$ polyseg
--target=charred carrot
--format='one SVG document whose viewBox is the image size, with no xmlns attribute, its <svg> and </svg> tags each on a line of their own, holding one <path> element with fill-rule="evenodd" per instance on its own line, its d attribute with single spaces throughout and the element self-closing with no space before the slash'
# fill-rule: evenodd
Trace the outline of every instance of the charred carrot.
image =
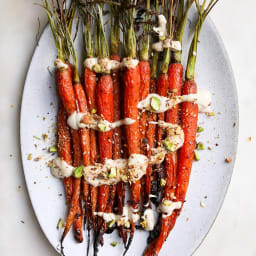
<svg viewBox="0 0 256 256">
<path fill-rule="evenodd" d="M 66 122 L 67 120 L 67 116 L 63 107 L 62 103 L 60 101 L 59 105 L 58 120 L 58 148 L 59 156 L 63 159 L 70 165 L 72 165 L 71 142 L 71 139 L 69 129 Z M 69 178 L 64 178 L 64 186 L 65 186 L 67 202 L 70 203 L 72 196 L 72 177 L 67 177 Z"/>
<path fill-rule="evenodd" d="M 119 50 L 120 30 L 119 10 L 118 6 L 112 4 L 110 5 L 111 21 L 111 27 L 110 38 L 111 46 L 110 44 L 111 55 L 110 59 L 115 60 L 120 62 Z M 113 70 L 111 74 L 113 82 L 114 111 L 113 114 L 113 121 L 117 121 L 121 119 L 121 104 L 120 81 L 120 75 L 119 70 L 115 71 Z M 121 215 L 123 214 L 123 210 L 125 198 L 125 185 L 122 181 L 116 185 L 116 188 L 113 187 L 109 190 L 111 191 L 109 199 L 109 203 L 110 207 L 108 207 L 107 212 L 111 212 L 113 207 L 114 202 L 115 198 L 112 192 L 116 191 L 118 214 Z M 119 128 L 114 129 L 113 134 L 113 159 L 117 159 L 121 158 L 122 144 L 121 138 L 122 134 L 120 126 Z M 123 240 L 124 244 L 126 244 L 127 238 L 127 234 L 126 230 L 123 225 L 118 226 L 119 233 Z M 115 1 L 118 3 L 119 1 Z"/>
<path fill-rule="evenodd" d="M 182 147 L 179 152 L 179 157 L 177 177 L 177 182 L 175 194 L 175 201 L 181 202 L 183 206 L 189 182 L 189 180 L 193 162 L 196 136 L 197 127 L 198 111 L 198 105 L 193 103 L 183 102 L 181 105 L 181 126 L 183 130 L 184 134 L 184 143 Z M 206 2 L 205 1 L 201 7 L 196 0 L 196 3 L 199 14 L 194 36 L 190 48 L 186 72 L 186 80 L 183 86 L 182 93 L 184 95 L 191 94 L 195 94 L 197 90 L 196 82 L 194 80 L 195 67 L 197 51 L 197 45 L 199 33 L 201 29 L 203 23 L 206 17 L 211 10 L 218 1 L 219 0 L 214 1 L 214 0 L 211 1 L 204 11 Z M 163 225 L 165 225 L 160 235 L 158 240 L 154 241 L 148 248 L 144 255 L 158 255 L 159 252 L 166 238 L 174 226 L 177 218 L 181 209 L 174 212 L 169 218 L 168 228 L 163 220 Z M 171 192 L 171 188 L 166 191 Z M 171 197 L 170 193 L 166 194 Z M 175 160 L 172 162 L 175 163 Z"/>
<path fill-rule="evenodd" d="M 97 112 L 96 101 L 96 90 L 97 80 L 96 73 L 92 70 L 85 66 L 84 73 L 84 86 L 87 98 L 89 112 L 93 114 Z M 89 186 L 89 200 L 87 208 L 89 212 L 88 227 L 88 238 L 87 255 L 89 254 L 90 238 L 90 231 L 92 228 L 96 234 L 97 225 L 96 220 L 94 213 L 97 209 L 97 201 L 98 189 L 93 186 Z M 92 42 L 91 29 L 91 15 L 88 13 L 86 13 L 84 23 L 84 37 L 86 57 L 88 58 L 92 58 L 94 54 Z M 89 133 L 90 137 L 90 161 L 93 166 L 97 161 L 98 152 L 97 143 L 96 132 L 91 129 Z M 85 7 L 91 10 L 90 6 Z"/>
<path fill-rule="evenodd" d="M 100 70 L 101 74 L 96 89 L 96 99 L 97 113 L 105 120 L 109 122 L 113 122 L 114 99 L 113 90 L 113 83 L 112 78 L 109 71 Z M 96 25 L 96 36 L 97 54 L 99 58 L 109 58 L 109 54 L 108 45 L 105 34 L 103 20 L 103 9 L 104 5 L 97 4 L 95 9 Z M 103 126 L 98 133 L 99 153 L 100 162 L 104 164 L 106 159 L 112 159 L 113 145 L 113 132 L 112 130 L 105 132 L 105 128 Z M 101 185 L 98 189 L 98 212 L 105 212 L 107 205 L 109 197 L 109 189 L 110 189 L 108 185 Z M 97 230 L 98 232 L 94 242 L 94 255 L 97 255 L 99 242 L 103 243 L 103 233 L 100 231 L 104 230 L 105 221 L 101 218 L 98 218 L 98 225 Z"/>
<path fill-rule="evenodd" d="M 128 155 L 135 154 L 133 153 L 140 154 L 140 132 L 138 119 L 138 115 L 139 115 L 137 106 L 139 102 L 140 98 L 139 91 L 140 93 L 140 72 L 139 65 L 135 65 L 125 69 L 123 78 L 124 88 L 124 118 L 130 118 L 137 121 L 133 124 L 125 126 L 127 145 Z M 125 52 L 128 59 L 136 59 L 136 38 L 134 28 L 134 16 L 135 8 L 137 1 L 133 0 L 125 1 L 123 0 L 122 3 L 124 6 L 124 19 L 130 22 L 124 22 L 125 28 L 124 34 L 124 38 Z M 139 179 L 137 182 L 131 184 L 131 204 L 133 211 L 133 215 L 136 215 L 139 208 L 141 184 Z M 132 242 L 136 223 L 132 221 L 130 235 L 124 254 L 125 255 L 129 248 Z M 126 8 L 127 4 L 130 8 Z"/>
</svg>

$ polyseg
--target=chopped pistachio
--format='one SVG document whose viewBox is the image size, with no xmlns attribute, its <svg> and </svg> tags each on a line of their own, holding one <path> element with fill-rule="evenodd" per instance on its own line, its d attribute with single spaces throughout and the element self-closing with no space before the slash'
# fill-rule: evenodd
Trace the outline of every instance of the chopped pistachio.
<svg viewBox="0 0 256 256">
<path fill-rule="evenodd" d="M 100 130 L 100 131 L 104 132 L 106 129 L 106 125 L 104 123 L 100 123 L 99 122 L 98 127 Z"/>
<path fill-rule="evenodd" d="M 62 219 L 60 218 L 57 224 L 57 229 L 61 229 L 62 227 Z"/>
<path fill-rule="evenodd" d="M 93 67 L 93 71 L 97 73 L 100 73 L 101 71 L 101 66 L 99 64 L 95 64 Z"/>
<path fill-rule="evenodd" d="M 96 114 L 97 112 L 97 111 L 94 107 L 91 111 L 91 114 Z"/>
<path fill-rule="evenodd" d="M 34 136 L 32 137 L 38 140 L 41 140 L 41 138 L 37 136 Z"/>
<path fill-rule="evenodd" d="M 200 160 L 200 156 L 199 156 L 198 152 L 195 151 L 194 153 L 194 157 L 195 161 L 199 161 Z"/>
<path fill-rule="evenodd" d="M 165 140 L 164 143 L 165 148 L 169 151 L 173 151 L 173 143 L 169 142 L 171 141 Z"/>
<path fill-rule="evenodd" d="M 74 176 L 77 178 L 81 178 L 82 176 L 83 167 L 81 166 L 77 167 L 74 171 Z"/>
<path fill-rule="evenodd" d="M 128 221 L 123 225 L 127 228 L 131 227 L 130 226 L 130 222 Z"/>
<path fill-rule="evenodd" d="M 112 247 L 116 247 L 117 243 L 118 242 L 112 242 L 111 245 Z"/>
<path fill-rule="evenodd" d="M 163 203 L 165 206 L 171 206 L 171 203 L 170 202 L 165 200 Z"/>
<path fill-rule="evenodd" d="M 117 174 L 116 168 L 112 167 L 110 170 L 110 172 L 108 176 L 110 178 L 114 178 L 118 175 Z"/>
<path fill-rule="evenodd" d="M 161 177 L 160 183 L 161 187 L 164 187 L 166 184 L 166 180 L 162 178 Z"/>
<path fill-rule="evenodd" d="M 32 155 L 31 152 L 28 156 L 28 160 L 32 160 Z"/>
<path fill-rule="evenodd" d="M 49 152 L 52 153 L 57 152 L 58 151 L 57 146 L 53 146 L 49 148 Z"/>
<path fill-rule="evenodd" d="M 156 111 L 160 109 L 161 103 L 160 99 L 158 98 L 153 96 L 151 99 L 151 103 L 150 104 L 152 109 Z"/>
<path fill-rule="evenodd" d="M 200 133 L 204 131 L 204 128 L 199 126 L 197 129 L 197 132 Z"/>
<path fill-rule="evenodd" d="M 115 223 L 115 221 L 113 220 L 107 223 L 108 228 L 109 227 L 112 227 Z"/>
<path fill-rule="evenodd" d="M 201 142 L 200 141 L 197 145 L 197 150 L 204 150 L 205 148 L 203 143 Z"/>
<path fill-rule="evenodd" d="M 145 220 L 141 222 L 140 223 L 143 229 L 145 229 L 147 226 L 147 221 Z"/>
<path fill-rule="evenodd" d="M 43 139 L 46 140 L 48 139 L 48 134 L 42 134 Z"/>
</svg>

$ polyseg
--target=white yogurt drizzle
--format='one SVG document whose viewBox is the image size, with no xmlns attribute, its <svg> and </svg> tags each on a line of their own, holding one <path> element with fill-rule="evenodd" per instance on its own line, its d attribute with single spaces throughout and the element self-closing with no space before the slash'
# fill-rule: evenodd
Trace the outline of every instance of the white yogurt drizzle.
<svg viewBox="0 0 256 256">
<path fill-rule="evenodd" d="M 90 69 L 91 70 L 93 70 L 98 73 L 108 73 L 113 70 L 117 70 L 121 68 L 121 64 L 119 61 L 108 59 L 110 58 L 86 58 L 84 62 L 84 67 L 86 67 Z"/>
<path fill-rule="evenodd" d="M 98 73 L 108 73 L 113 70 L 115 71 L 116 70 L 123 68 L 127 68 L 129 69 L 134 68 L 138 65 L 139 61 L 140 60 L 129 58 L 124 58 L 121 62 L 107 58 L 86 58 L 84 62 L 84 67 L 88 68 L 91 70 L 93 70 Z"/>
<path fill-rule="evenodd" d="M 60 70 L 65 69 L 63 70 L 68 69 L 68 65 L 64 63 L 61 59 L 56 59 L 55 61 L 55 65 L 57 69 L 62 69 Z"/>
<path fill-rule="evenodd" d="M 198 90 L 198 94 L 193 94 L 178 96 L 170 98 L 165 97 L 158 94 L 150 94 L 143 100 L 138 103 L 138 108 L 142 110 L 148 110 L 155 113 L 162 113 L 172 108 L 173 106 L 183 102 L 191 102 L 198 105 L 199 112 L 204 113 L 210 112 L 211 111 L 210 107 L 211 103 L 211 95 L 209 91 L 205 90 Z M 157 98 L 160 102 L 159 110 L 155 110 L 150 107 L 150 104 L 153 97 Z"/>
<path fill-rule="evenodd" d="M 66 161 L 65 161 L 58 157 L 59 158 L 57 158 L 53 160 L 51 169 L 52 175 L 58 178 L 62 178 L 69 177 L 72 175 L 75 168 L 72 166 L 67 164 Z"/>
<path fill-rule="evenodd" d="M 75 110 L 68 118 L 67 122 L 70 127 L 75 130 L 77 130 L 80 128 L 88 128 L 96 130 L 102 132 L 106 132 L 114 129 L 117 127 L 124 125 L 130 125 L 136 122 L 137 121 L 129 118 L 127 118 L 113 122 L 109 122 L 105 120 L 99 116 L 94 114 L 92 115 L 88 113 L 79 113 Z M 87 117 L 85 122 L 84 117 Z"/>
<path fill-rule="evenodd" d="M 139 60 L 137 59 L 127 58 L 123 58 L 122 63 L 122 67 L 129 68 L 127 69 L 132 69 L 136 67 L 139 63 Z"/>
<path fill-rule="evenodd" d="M 112 213 L 98 212 L 94 212 L 95 217 L 96 216 L 99 216 L 103 218 L 105 222 L 109 223 L 113 222 L 114 223 L 112 224 L 117 223 L 118 226 L 123 225 L 127 225 L 127 223 L 136 223 L 140 218 L 139 214 L 130 206 L 127 204 L 125 204 L 123 208 L 123 214 L 121 215 L 116 214 Z"/>
<path fill-rule="evenodd" d="M 152 49 L 158 52 L 162 52 L 164 49 L 169 48 L 173 51 L 181 51 L 181 45 L 180 41 L 174 41 L 168 38 L 167 38 L 163 40 L 155 43 L 153 44 L 152 45 Z"/>
<path fill-rule="evenodd" d="M 153 165 L 154 164 L 161 164 L 164 160 L 167 153 L 171 151 L 176 151 L 183 145 L 184 141 L 184 135 L 183 131 L 179 125 L 167 123 L 163 121 L 154 122 L 166 130 L 166 137 L 158 148 L 151 149 L 151 156 L 149 160 L 145 155 L 141 154 L 131 154 L 129 159 L 118 159 L 114 160 L 110 159 L 106 159 L 104 164 L 98 163 L 89 166 L 83 167 L 83 171 L 84 179 L 91 185 L 96 187 L 102 185 L 114 185 L 121 181 L 126 182 L 133 183 L 142 178 L 142 176 L 146 174 L 146 171 L 149 163 Z M 60 178 L 68 177 L 72 175 L 75 168 L 67 164 L 64 160 L 60 158 L 55 158 L 53 162 L 51 169 L 53 176 Z M 166 147 L 166 143 L 172 146 L 169 148 Z"/>
<path fill-rule="evenodd" d="M 157 148 L 152 148 L 151 150 L 151 154 L 150 163 L 153 164 L 161 164 L 165 158 L 166 154 L 171 151 L 172 152 L 176 151 L 180 148 L 181 148 L 184 143 L 184 133 L 180 125 L 168 123 L 163 121 L 159 121 L 157 122 L 151 122 L 149 123 L 157 124 L 161 127 L 166 130 L 166 137 Z M 170 148 L 167 149 L 166 144 L 169 145 Z"/>
<path fill-rule="evenodd" d="M 98 163 L 92 166 L 83 167 L 83 175 L 85 180 L 91 185 L 97 187 L 101 185 L 114 185 L 120 182 L 120 181 L 132 183 L 142 178 L 142 176 L 146 174 L 148 163 L 148 159 L 145 155 L 137 154 L 131 154 L 128 160 L 126 159 L 115 159 L 117 160 L 106 159 L 105 163 L 103 164 Z M 55 158 L 53 162 L 51 169 L 52 175 L 58 178 L 70 177 L 75 169 L 75 167 L 68 165 L 64 160 L 60 158 Z"/>
<path fill-rule="evenodd" d="M 155 224 L 155 220 L 154 213 L 152 209 L 149 208 L 145 210 L 143 216 L 140 218 L 143 220 L 144 224 L 144 229 L 148 231 L 152 231 L 154 228 Z"/>
<path fill-rule="evenodd" d="M 153 27 L 153 30 L 158 34 L 160 39 L 165 37 L 167 34 L 167 21 L 164 15 L 160 14 L 159 16 L 158 14 L 158 27 Z"/>
<path fill-rule="evenodd" d="M 175 202 L 168 200 L 163 200 L 161 204 L 159 206 L 157 210 L 162 213 L 162 218 L 165 218 L 170 216 L 173 212 L 175 210 L 181 209 L 182 205 L 182 202 Z"/>
</svg>

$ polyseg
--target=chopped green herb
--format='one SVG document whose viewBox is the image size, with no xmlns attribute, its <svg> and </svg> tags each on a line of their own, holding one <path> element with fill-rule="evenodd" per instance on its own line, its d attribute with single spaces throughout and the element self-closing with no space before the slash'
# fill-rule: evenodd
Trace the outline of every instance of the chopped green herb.
<svg viewBox="0 0 256 256">
<path fill-rule="evenodd" d="M 173 143 L 169 142 L 171 141 L 165 140 L 164 143 L 165 148 L 169 151 L 174 151 L 173 148 L 174 144 L 173 146 Z"/>
<path fill-rule="evenodd" d="M 111 246 L 116 247 L 117 246 L 117 242 L 113 242 L 112 241 Z"/>
<path fill-rule="evenodd" d="M 166 184 L 166 180 L 162 178 L 161 177 L 160 183 L 161 187 L 164 187 Z"/>
<path fill-rule="evenodd" d="M 60 218 L 57 224 L 57 228 L 58 230 L 62 228 L 62 219 Z"/>
<path fill-rule="evenodd" d="M 153 110 L 158 111 L 160 109 L 161 103 L 160 99 L 156 97 L 153 96 L 151 99 L 151 103 L 150 104 Z"/>
<path fill-rule="evenodd" d="M 203 143 L 201 142 L 200 141 L 197 145 L 197 150 L 204 150 L 205 148 Z"/>
<path fill-rule="evenodd" d="M 59 151 L 58 150 L 56 146 L 53 146 L 49 148 L 49 152 L 52 153 Z"/>
<path fill-rule="evenodd" d="M 38 140 L 41 140 L 41 138 L 37 136 L 34 136 L 32 137 Z"/>
<path fill-rule="evenodd" d="M 74 176 L 77 178 L 81 178 L 83 173 L 83 168 L 84 167 L 81 166 L 77 167 L 74 171 Z"/>
<path fill-rule="evenodd" d="M 197 129 L 197 132 L 200 133 L 204 131 L 204 128 L 199 126 Z"/>
<path fill-rule="evenodd" d="M 100 131 L 104 132 L 106 129 L 106 125 L 104 123 L 100 123 L 99 122 L 98 127 L 100 130 Z"/>
<path fill-rule="evenodd" d="M 200 156 L 199 156 L 198 152 L 195 151 L 194 153 L 194 157 L 195 161 L 199 161 L 200 160 Z"/>
</svg>

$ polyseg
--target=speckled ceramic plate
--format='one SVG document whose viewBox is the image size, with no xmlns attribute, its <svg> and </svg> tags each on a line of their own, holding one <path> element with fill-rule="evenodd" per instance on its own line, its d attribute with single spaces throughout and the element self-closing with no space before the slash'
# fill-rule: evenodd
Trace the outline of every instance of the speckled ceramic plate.
<svg viewBox="0 0 256 256">
<path fill-rule="evenodd" d="M 188 192 L 182 213 L 178 220 L 174 229 L 163 247 L 161 255 L 169 255 L 184 256 L 191 255 L 200 244 L 210 229 L 220 209 L 230 182 L 236 153 L 238 129 L 238 106 L 236 88 L 229 60 L 221 40 L 212 22 L 208 18 L 201 32 L 196 73 L 196 79 L 198 87 L 210 90 L 213 95 L 213 108 L 216 116 L 210 117 L 201 114 L 199 118 L 199 125 L 203 126 L 205 130 L 197 139 L 205 144 L 206 150 L 200 152 L 201 161 L 194 163 Z M 54 157 L 47 152 L 48 147 L 55 144 L 55 126 L 57 110 L 57 100 L 54 76 L 54 69 L 53 65 L 56 54 L 54 45 L 49 27 L 47 27 L 44 32 L 35 51 L 27 76 L 23 96 L 20 126 L 21 146 L 24 172 L 28 190 L 36 216 L 42 229 L 52 246 L 57 249 L 59 244 L 60 234 L 56 227 L 59 218 L 65 219 L 67 206 L 65 205 L 64 190 L 62 182 L 51 176 L 50 169 L 47 165 L 48 161 Z M 121 255 L 123 248 L 121 240 L 116 233 L 105 235 L 105 245 L 100 251 L 100 255 L 110 255 L 114 256 Z M 86 242 L 77 245 L 71 231 L 65 242 L 65 256 L 81 256 L 85 255 Z M 128 255 L 141 255 L 146 245 L 147 234 L 142 231 L 137 231 Z M 187 49 L 192 36 L 193 11 L 185 31 L 184 44 L 185 48 L 183 56 L 187 56 Z M 233 158 L 232 163 L 225 163 L 225 156 Z M 111 241 L 118 241 L 118 245 L 114 248 L 110 246 Z M 82 40 L 77 41 L 78 48 L 82 48 Z M 48 134 L 48 139 L 44 140 L 41 134 Z M 27 160 L 30 153 L 34 160 Z"/>
</svg>

